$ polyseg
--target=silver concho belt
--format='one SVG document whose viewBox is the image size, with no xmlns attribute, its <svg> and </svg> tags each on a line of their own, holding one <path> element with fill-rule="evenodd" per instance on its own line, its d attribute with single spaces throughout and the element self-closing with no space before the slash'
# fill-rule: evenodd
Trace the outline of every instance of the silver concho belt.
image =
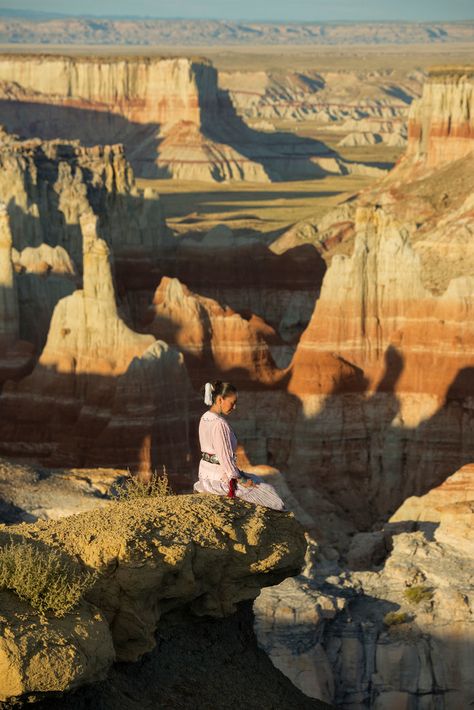
<svg viewBox="0 0 474 710">
<path fill-rule="evenodd" d="M 209 463 L 219 465 L 221 464 L 215 454 L 210 454 L 205 452 L 201 452 L 201 459 Z"/>
</svg>

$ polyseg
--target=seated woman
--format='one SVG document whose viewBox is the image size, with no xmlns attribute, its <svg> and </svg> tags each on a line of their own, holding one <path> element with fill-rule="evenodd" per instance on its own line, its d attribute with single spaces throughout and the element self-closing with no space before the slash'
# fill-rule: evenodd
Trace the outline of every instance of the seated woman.
<svg viewBox="0 0 474 710">
<path fill-rule="evenodd" d="M 284 510 L 284 504 L 272 486 L 261 481 L 259 477 L 241 472 L 236 465 L 236 455 L 237 439 L 226 419 L 236 407 L 237 399 L 237 390 L 235 386 L 226 382 L 217 381 L 213 383 L 206 383 L 204 401 L 211 408 L 202 415 L 199 426 L 199 435 L 201 450 L 201 459 L 199 469 L 199 480 L 193 485 L 196 493 L 212 493 L 224 496 L 237 497 L 249 502 L 278 510 Z"/>
</svg>

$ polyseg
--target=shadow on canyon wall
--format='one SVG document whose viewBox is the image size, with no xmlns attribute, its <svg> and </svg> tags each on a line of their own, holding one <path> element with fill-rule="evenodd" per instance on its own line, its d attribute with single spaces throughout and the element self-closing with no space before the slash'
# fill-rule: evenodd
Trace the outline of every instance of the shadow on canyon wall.
<svg viewBox="0 0 474 710">
<path fill-rule="evenodd" d="M 62 140 L 78 140 L 84 146 L 123 144 L 128 158 L 137 174 L 146 177 L 158 177 L 155 163 L 159 150 L 161 140 L 158 136 L 160 128 L 159 124 L 144 124 L 132 122 L 120 115 L 112 112 L 42 103 L 24 101 L 11 101 L 3 99 L 0 103 L 0 122 L 9 133 L 17 134 L 21 139 Z"/>
<path fill-rule="evenodd" d="M 120 143 L 124 145 L 127 158 L 139 177 L 167 179 L 173 176 L 166 166 L 166 160 L 160 162 L 160 145 L 165 137 L 160 135 L 160 123 L 135 123 L 113 112 L 34 102 L 11 101 L 3 99 L 0 103 L 0 122 L 8 131 L 26 139 L 37 138 L 44 140 L 78 140 L 85 146 Z M 268 176 L 274 181 L 325 177 L 327 171 L 311 161 L 311 157 L 338 157 L 336 153 L 322 142 L 290 133 L 280 132 L 269 134 L 259 132 L 249 127 L 236 112 L 226 92 L 221 92 L 216 109 L 201 127 L 203 138 L 229 146 L 238 152 L 245 161 L 251 161 L 261 165 Z M 216 163 L 215 181 L 223 181 L 225 173 L 219 172 L 218 161 L 225 162 L 227 158 L 219 158 L 216 154 L 209 162 Z M 176 162 L 180 163 L 204 161 L 176 157 Z M 177 156 L 181 147 L 177 144 Z"/>
<path fill-rule="evenodd" d="M 404 409 L 396 389 L 405 365 L 404 355 L 391 345 L 385 353 L 385 369 L 374 391 L 369 394 L 367 381 L 362 372 L 346 381 L 340 379 L 325 399 L 322 409 L 314 416 L 306 415 L 299 399 L 290 394 L 290 407 L 293 411 L 293 425 L 289 425 L 291 443 L 281 459 L 279 439 L 276 449 L 268 452 L 274 466 L 288 472 L 287 479 L 290 487 L 301 485 L 313 500 L 321 493 L 335 505 L 337 510 L 359 530 L 365 530 L 388 519 L 409 496 L 421 496 L 440 484 L 464 465 L 474 461 L 474 413 L 470 404 L 474 395 L 474 367 L 461 368 L 446 389 L 439 408 L 416 426 L 405 424 L 403 418 Z M 415 398 L 414 407 L 424 406 Z"/>
<path fill-rule="evenodd" d="M 203 249 L 199 239 L 171 239 L 162 223 L 160 201 L 149 196 L 125 194 L 110 195 L 104 185 L 98 184 L 90 169 L 80 163 L 71 144 L 58 144 L 53 158 L 46 155 L 41 146 L 35 148 L 35 166 L 42 186 L 41 197 L 35 186 L 27 186 L 27 194 L 37 207 L 37 214 L 28 213 L 11 197 L 7 205 L 14 248 L 37 247 L 44 243 L 65 248 L 76 268 L 76 276 L 51 273 L 49 269 L 40 274 L 23 271 L 17 278 L 20 294 L 21 338 L 33 342 L 39 353 L 44 345 L 53 311 L 57 301 L 81 285 L 82 263 L 82 234 L 76 217 L 66 219 L 56 186 L 60 182 L 69 181 L 77 191 L 87 191 L 83 198 L 99 218 L 99 233 L 112 248 L 118 301 L 124 308 L 123 317 L 132 328 L 146 332 L 145 312 L 163 275 L 176 277 L 192 290 L 212 298 L 244 315 L 251 310 L 251 302 L 243 304 L 237 292 L 298 291 L 305 292 L 307 314 L 309 319 L 327 267 L 315 248 L 310 243 L 293 247 L 281 254 L 275 254 L 270 246 L 257 240 L 235 238 L 234 243 L 221 250 L 218 242 Z M 263 294 L 254 307 L 255 313 L 277 328 L 283 315 L 284 304 L 264 304 L 265 299 Z M 303 321 L 292 326 L 292 338 L 298 339 L 307 322 Z M 144 227 L 143 214 L 148 218 Z M 252 236 L 247 229 L 246 237 Z M 78 213 L 83 209 L 79 204 Z"/>
<path fill-rule="evenodd" d="M 387 351 L 385 371 L 375 391 L 369 395 L 363 373 L 350 382 L 338 381 L 316 416 L 306 417 L 299 399 L 286 392 L 289 373 L 267 386 L 249 379 L 249 372 L 237 369 L 213 374 L 235 382 L 244 393 L 275 393 L 274 422 L 257 423 L 267 431 L 266 459 L 251 463 L 270 463 L 287 472 L 287 482 L 299 498 L 325 496 L 356 529 L 364 530 L 387 519 L 409 496 L 425 494 L 465 464 L 474 461 L 474 417 L 467 400 L 474 395 L 474 368 L 467 367 L 460 370 L 447 389 L 442 404 L 434 414 L 415 427 L 405 426 L 400 418 L 400 401 L 395 389 L 404 365 L 402 355 L 393 347 Z M 105 466 L 120 468 L 160 470 L 165 464 L 176 492 L 190 490 L 196 474 L 199 457 L 197 427 L 199 417 L 204 408 L 198 396 L 191 391 L 180 390 L 164 370 L 158 382 L 138 366 L 136 360 L 120 378 L 97 375 L 70 375 L 38 366 L 33 374 L 35 387 L 30 389 L 26 380 L 4 390 L 0 399 L 0 453 L 7 457 L 38 460 L 50 466 L 92 467 Z M 199 380 L 204 381 L 213 368 L 208 349 L 200 363 L 195 359 L 190 365 L 199 376 L 193 378 L 196 390 Z M 284 419 L 284 442 L 277 432 L 280 418 Z M 274 438 L 268 434 L 274 424 Z"/>
<path fill-rule="evenodd" d="M 49 467 L 107 467 L 135 471 L 156 471 L 160 473 L 165 465 L 174 491 L 189 491 L 195 478 L 196 463 L 199 459 L 197 429 L 199 403 L 195 393 L 176 386 L 172 377 L 151 379 L 146 362 L 139 368 L 136 357 L 131 363 L 126 373 L 118 377 L 103 376 L 96 374 L 66 374 L 38 364 L 29 379 L 24 379 L 15 386 L 5 384 L 0 399 L 0 452 L 4 457 L 25 461 L 39 462 Z M 153 368 L 153 363 L 148 362 L 148 368 Z"/>
</svg>

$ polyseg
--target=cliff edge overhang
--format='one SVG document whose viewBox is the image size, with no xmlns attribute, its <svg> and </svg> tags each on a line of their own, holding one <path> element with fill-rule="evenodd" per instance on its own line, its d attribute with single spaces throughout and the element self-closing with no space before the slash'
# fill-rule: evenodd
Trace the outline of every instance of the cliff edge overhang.
<svg viewBox="0 0 474 710">
<path fill-rule="evenodd" d="M 60 618 L 47 614 L 39 614 L 10 591 L 0 591 L 0 703 L 37 694 L 64 692 L 106 677 L 114 660 L 134 661 L 155 647 L 155 631 L 161 616 L 171 611 L 201 616 L 220 617 L 231 615 L 241 601 L 255 599 L 263 587 L 277 584 L 287 577 L 298 574 L 303 564 L 306 545 L 303 530 L 291 513 L 280 513 L 241 502 L 213 496 L 184 495 L 131 501 L 111 502 L 109 506 L 59 520 L 14 526 L 0 526 L 0 546 L 13 542 L 32 546 L 45 552 L 53 550 L 96 575 L 94 586 L 75 610 Z"/>
</svg>

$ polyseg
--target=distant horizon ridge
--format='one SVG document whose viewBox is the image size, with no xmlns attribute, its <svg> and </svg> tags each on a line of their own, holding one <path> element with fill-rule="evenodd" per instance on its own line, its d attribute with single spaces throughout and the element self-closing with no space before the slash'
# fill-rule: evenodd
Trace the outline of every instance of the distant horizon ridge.
<svg viewBox="0 0 474 710">
<path fill-rule="evenodd" d="M 418 25 L 445 24 L 461 24 L 465 22 L 474 22 L 474 11 L 472 17 L 468 19 L 458 19 L 414 20 L 393 18 L 389 19 L 375 19 L 368 17 L 364 19 L 312 20 L 260 19 L 243 18 L 235 19 L 228 19 L 221 17 L 190 17 L 183 16 L 167 17 L 152 15 L 112 14 L 78 13 L 72 12 L 68 13 L 27 9 L 19 10 L 9 7 L 0 9 L 0 16 L 24 19 L 62 19 L 107 20 L 111 21 L 118 20 L 180 22 L 212 22 L 232 24 L 244 23 L 249 24 L 276 25 L 293 25 L 297 26 L 312 25 L 340 25 L 357 24 L 362 25 L 368 23 L 378 25 L 395 24 Z"/>
</svg>

